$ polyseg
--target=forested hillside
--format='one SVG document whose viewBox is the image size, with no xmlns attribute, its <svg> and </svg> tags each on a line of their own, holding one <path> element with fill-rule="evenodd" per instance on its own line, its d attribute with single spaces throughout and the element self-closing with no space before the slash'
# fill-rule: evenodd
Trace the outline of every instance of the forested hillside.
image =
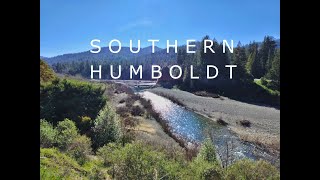
<svg viewBox="0 0 320 180">
<path fill-rule="evenodd" d="M 149 47 L 141 48 L 139 52 L 135 54 L 131 52 L 129 47 L 121 47 L 121 51 L 118 53 L 111 53 L 109 49 L 109 47 L 102 47 L 100 52 L 95 54 L 88 51 L 83 52 L 75 53 L 60 55 L 53 57 L 44 59 L 50 64 L 58 63 L 83 61 L 124 61 L 134 59 L 138 59 L 144 56 L 150 55 L 152 51 L 152 46 L 147 46 Z M 160 48 L 156 46 L 155 47 L 155 54 L 154 52 L 155 57 L 159 56 L 164 55 L 163 50 L 165 50 Z M 117 49 L 120 47 L 116 46 L 112 46 L 112 49 Z M 138 48 L 132 48 L 135 52 Z M 158 57 L 161 58 L 163 57 Z"/>
<path fill-rule="evenodd" d="M 280 101 L 280 39 L 276 40 L 269 36 L 265 36 L 264 41 L 259 43 L 253 42 L 247 45 L 243 45 L 239 42 L 235 46 L 232 54 L 227 49 L 225 54 L 222 50 L 224 44 L 213 39 L 213 48 L 215 53 L 208 52 L 204 54 L 204 40 L 211 37 L 205 36 L 200 42 L 196 42 L 196 53 L 186 53 L 186 46 L 179 46 L 177 55 L 172 48 L 169 54 L 166 53 L 166 49 L 157 48 L 155 53 L 151 55 L 151 47 L 143 48 L 140 53 L 136 54 L 131 53 L 128 47 L 122 49 L 119 54 L 114 54 L 110 53 L 108 48 L 103 48 L 101 52 L 97 54 L 93 54 L 88 51 L 86 52 L 59 56 L 47 59 L 47 61 L 53 63 L 51 66 L 57 73 L 73 75 L 80 75 L 86 78 L 90 78 L 91 72 L 90 68 L 92 64 L 96 69 L 100 64 L 102 67 L 102 79 L 110 79 L 110 65 L 114 66 L 114 75 L 118 76 L 118 65 L 122 66 L 122 71 L 120 79 L 130 79 L 130 65 L 138 66 L 143 65 L 143 79 L 151 80 L 151 65 L 160 65 L 163 70 L 172 65 L 177 64 L 182 67 L 183 73 L 180 79 L 170 82 L 172 87 L 175 85 L 184 90 L 191 91 L 206 91 L 226 96 L 235 99 L 248 102 L 271 105 L 279 107 Z M 217 66 L 219 70 L 219 76 L 211 80 L 206 80 L 206 66 L 208 64 Z M 233 79 L 229 80 L 230 72 L 229 68 L 225 68 L 225 64 L 232 64 L 237 65 L 233 72 Z M 193 65 L 193 76 L 200 76 L 200 80 L 190 80 L 190 65 Z M 162 76 L 168 76 L 168 70 Z M 139 76 L 134 76 L 133 79 L 139 79 Z M 96 79 L 98 74 L 94 73 Z"/>
<path fill-rule="evenodd" d="M 183 76 L 184 77 L 177 82 L 175 82 L 181 89 L 194 92 L 197 91 L 203 91 L 220 94 L 234 99 L 252 103 L 266 104 L 272 106 L 279 107 L 280 103 L 280 48 L 277 48 L 277 43 L 272 37 L 266 36 L 260 46 L 254 42 L 251 43 L 246 47 L 239 42 L 235 48 L 233 53 L 222 53 L 222 43 L 215 41 L 213 47 L 215 53 L 208 52 L 206 53 L 200 50 L 203 49 L 205 39 L 211 39 L 206 35 L 201 42 L 201 48 L 194 54 L 187 54 L 184 49 L 179 50 L 177 57 L 177 63 L 184 69 Z M 219 70 L 219 75 L 216 79 L 210 80 L 203 80 L 206 76 L 206 65 L 211 64 L 217 66 Z M 200 75 L 200 80 L 191 80 L 189 68 L 192 64 L 194 67 L 194 74 Z M 229 78 L 230 73 L 228 68 L 223 68 L 227 64 L 233 64 L 238 66 L 233 71 L 233 80 Z"/>
<path fill-rule="evenodd" d="M 40 60 L 40 80 L 45 79 L 40 84 L 40 179 L 56 179 L 182 179 L 281 179 L 278 170 L 268 162 L 263 161 L 239 160 L 225 168 L 220 163 L 216 156 L 215 147 L 208 138 L 200 147 L 192 149 L 178 150 L 167 144 L 161 146 L 162 139 L 156 141 L 148 138 L 142 138 L 138 136 L 136 127 L 140 120 L 152 121 L 159 120 L 160 116 L 153 109 L 149 101 L 144 100 L 121 85 L 96 83 L 72 79 L 62 79 L 55 76 L 51 69 Z M 126 104 L 115 111 L 110 99 L 113 95 L 123 93 L 127 98 L 120 100 Z M 170 132 L 163 126 L 163 131 Z"/>
<path fill-rule="evenodd" d="M 238 72 L 234 76 L 241 79 L 247 78 L 245 74 L 249 75 L 253 78 L 258 78 L 265 77 L 272 80 L 281 79 L 275 74 L 275 69 L 280 68 L 271 66 L 277 66 L 277 63 L 273 64 L 273 61 L 276 54 L 280 54 L 280 39 L 276 40 L 269 36 L 266 36 L 263 42 L 253 42 L 247 45 L 243 45 L 239 42 L 235 47 L 234 53 L 222 53 L 222 42 L 217 42 L 215 39 L 213 47 L 216 53 L 203 53 L 203 42 L 201 41 L 196 43 L 196 48 L 197 52 L 194 54 L 186 54 L 186 46 L 179 46 L 179 51 L 176 55 L 172 48 L 169 54 L 166 53 L 166 49 L 155 48 L 156 52 L 152 55 L 151 50 L 151 46 L 141 49 L 139 53 L 135 54 L 130 52 L 129 47 L 122 47 L 121 51 L 116 54 L 112 54 L 107 47 L 102 48 L 101 52 L 96 54 L 90 53 L 89 51 L 71 54 L 67 54 L 45 59 L 50 64 L 56 72 L 73 75 L 79 74 L 87 78 L 90 78 L 90 65 L 101 65 L 105 70 L 103 76 L 104 80 L 106 78 L 110 79 L 109 67 L 110 63 L 116 67 L 121 64 L 124 68 L 123 72 L 127 72 L 125 68 L 128 68 L 128 65 L 143 65 L 146 73 L 143 78 L 146 79 L 151 79 L 150 69 L 152 64 L 156 64 L 162 66 L 169 66 L 175 64 L 181 65 L 187 67 L 191 65 L 198 66 L 203 66 L 207 64 L 217 65 L 217 67 L 224 67 L 225 64 L 234 64 L 238 65 Z M 228 75 L 225 68 L 219 68 L 221 74 Z M 188 70 L 186 70 L 183 77 L 187 78 L 189 74 Z M 202 68 L 194 68 L 198 71 L 205 72 Z M 120 79 L 128 79 L 128 76 L 124 75 Z M 202 39 L 209 39 L 209 37 L 207 36 Z"/>
</svg>

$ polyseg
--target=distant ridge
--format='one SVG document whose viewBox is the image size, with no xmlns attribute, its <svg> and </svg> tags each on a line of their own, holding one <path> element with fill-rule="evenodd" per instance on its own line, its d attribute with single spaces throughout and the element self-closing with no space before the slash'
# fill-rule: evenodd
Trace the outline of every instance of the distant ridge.
<svg viewBox="0 0 320 180">
<path fill-rule="evenodd" d="M 157 59 L 161 58 L 165 60 L 170 60 L 175 59 L 176 54 L 172 51 L 168 54 L 166 53 L 166 49 L 158 48 L 160 47 L 155 46 L 155 52 L 156 53 L 152 54 L 152 46 L 147 46 L 149 47 L 141 48 L 138 54 L 137 52 L 136 54 L 131 52 L 129 47 L 121 47 L 121 51 L 118 53 L 111 53 L 108 47 L 102 47 L 100 52 L 96 54 L 90 52 L 90 50 L 82 52 L 76 53 L 70 53 L 56 56 L 48 58 L 49 57 L 41 57 L 49 64 L 77 61 L 121 61 L 130 60 L 134 61 L 139 60 L 155 58 Z M 113 46 L 113 49 L 117 49 L 119 47 L 117 46 Z M 137 50 L 137 48 L 133 48 L 133 50 Z"/>
<path fill-rule="evenodd" d="M 176 59 L 176 55 L 172 49 L 169 54 L 166 53 L 166 49 L 163 49 L 159 47 L 155 46 L 155 52 L 156 53 L 152 54 L 152 46 L 147 46 L 149 47 L 141 48 L 139 53 L 135 54 L 131 52 L 129 47 L 122 47 L 120 52 L 116 54 L 114 54 L 110 52 L 108 47 L 103 47 L 101 48 L 101 52 L 96 54 L 91 53 L 90 50 L 82 52 L 76 53 L 70 53 L 56 56 L 52 57 L 48 57 L 40 56 L 40 58 L 44 60 L 49 64 L 77 61 L 124 61 L 128 60 L 133 61 L 140 61 L 153 59 L 158 60 L 169 61 L 174 60 Z M 277 45 L 276 48 L 280 48 L 280 39 L 275 39 Z M 196 47 L 198 48 L 200 44 L 200 42 L 196 42 Z M 117 49 L 118 47 L 113 45 L 113 49 Z M 261 42 L 257 42 L 259 46 L 263 43 Z M 181 47 L 185 48 L 185 44 L 179 47 Z M 134 51 L 138 48 L 133 48 Z M 247 48 L 248 44 L 244 46 Z"/>
<path fill-rule="evenodd" d="M 275 39 L 276 44 L 276 48 L 280 48 L 280 39 Z M 261 46 L 262 42 L 255 42 L 259 45 L 257 46 Z M 248 47 L 249 44 L 246 44 L 245 47 Z"/>
</svg>

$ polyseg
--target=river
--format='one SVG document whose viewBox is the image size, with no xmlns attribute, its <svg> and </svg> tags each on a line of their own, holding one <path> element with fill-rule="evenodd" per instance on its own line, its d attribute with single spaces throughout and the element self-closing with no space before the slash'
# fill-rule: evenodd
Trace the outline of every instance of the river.
<svg viewBox="0 0 320 180">
<path fill-rule="evenodd" d="M 204 139 L 209 138 L 213 139 L 213 142 L 216 148 L 219 157 L 223 165 L 225 166 L 230 164 L 236 160 L 244 158 L 247 158 L 255 160 L 261 159 L 266 160 L 279 167 L 279 157 L 268 153 L 256 146 L 252 144 L 241 141 L 238 136 L 231 131 L 225 126 L 220 125 L 213 121 L 195 113 L 185 108 L 174 103 L 168 99 L 161 96 L 155 94 L 151 92 L 142 90 L 137 92 L 144 98 L 150 100 L 153 106 L 154 110 L 160 114 L 163 120 L 167 121 L 168 124 L 172 133 L 181 138 L 186 142 L 193 143 L 191 142 L 201 143 Z"/>
</svg>

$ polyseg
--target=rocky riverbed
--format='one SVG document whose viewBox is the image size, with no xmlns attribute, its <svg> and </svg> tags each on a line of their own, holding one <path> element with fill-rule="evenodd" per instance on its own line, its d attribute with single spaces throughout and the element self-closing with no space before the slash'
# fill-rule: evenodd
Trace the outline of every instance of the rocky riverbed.
<svg viewBox="0 0 320 180">
<path fill-rule="evenodd" d="M 147 90 L 160 95 L 164 95 L 168 97 L 172 97 L 189 109 L 195 112 L 205 116 L 215 121 L 219 119 L 227 123 L 229 128 L 234 132 L 239 135 L 240 139 L 257 144 L 264 148 L 265 148 L 274 153 L 280 154 L 280 110 L 274 108 L 250 104 L 237 101 L 225 97 L 215 98 L 198 96 L 188 92 L 177 89 L 167 89 L 159 87 Z M 239 122 L 242 120 L 246 120 L 250 122 L 250 127 L 243 127 Z"/>
</svg>

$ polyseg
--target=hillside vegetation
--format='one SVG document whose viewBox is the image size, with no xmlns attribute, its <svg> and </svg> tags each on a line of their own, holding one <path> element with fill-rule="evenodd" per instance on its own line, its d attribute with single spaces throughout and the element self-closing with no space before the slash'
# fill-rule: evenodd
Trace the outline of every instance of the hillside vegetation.
<svg viewBox="0 0 320 180">
<path fill-rule="evenodd" d="M 233 49 L 233 54 L 227 50 L 223 54 L 223 43 L 210 38 L 209 36 L 205 36 L 202 40 L 195 43 L 195 53 L 186 53 L 186 46 L 179 46 L 177 55 L 172 48 L 167 54 L 166 49 L 157 48 L 155 54 L 151 54 L 151 47 L 142 48 L 138 54 L 134 54 L 130 52 L 129 47 L 125 47 L 117 54 L 113 54 L 105 47 L 97 54 L 90 53 L 89 51 L 80 53 L 69 54 L 45 59 L 52 65 L 55 72 L 74 76 L 79 75 L 85 78 L 91 79 L 91 64 L 96 70 L 101 64 L 102 70 L 102 79 L 111 79 L 110 72 L 110 65 L 114 66 L 114 76 L 118 75 L 118 65 L 121 65 L 121 75 L 119 79 L 125 80 L 130 79 L 130 64 L 137 68 L 139 65 L 143 65 L 142 74 L 142 79 L 146 80 L 150 80 L 152 76 L 151 65 L 158 65 L 162 67 L 162 77 L 169 77 L 169 67 L 173 65 L 179 65 L 182 69 L 182 77 L 176 80 L 167 80 L 158 82 L 163 86 L 169 88 L 174 86 L 189 92 L 206 91 L 209 93 L 217 94 L 237 100 L 255 104 L 269 105 L 278 108 L 280 107 L 280 93 L 275 93 L 275 91 L 280 91 L 280 40 L 276 40 L 270 36 L 265 36 L 263 42 L 258 43 L 254 41 L 247 45 L 243 45 L 239 42 Z M 209 80 L 206 79 L 207 74 L 206 65 L 215 65 L 219 70 L 217 78 Z M 213 43 L 212 48 L 215 53 L 210 52 L 204 53 L 204 42 L 211 39 Z M 254 79 L 259 79 L 264 78 L 271 82 L 272 86 L 265 87 L 254 82 Z M 230 72 L 229 68 L 225 68 L 225 65 L 238 65 L 233 71 L 233 77 L 230 81 Z M 201 77 L 199 79 L 190 79 L 191 73 L 190 66 L 193 65 L 193 75 Z M 98 74 L 94 73 L 94 78 L 98 79 Z M 133 76 L 133 79 L 140 79 L 139 76 Z M 178 71 L 172 72 L 176 76 Z M 213 70 L 210 75 L 212 76 L 214 72 Z"/>
<path fill-rule="evenodd" d="M 40 82 L 45 82 L 52 81 L 55 77 L 54 71 L 50 68 L 49 67 L 47 63 L 41 59 L 40 60 Z"/>
<path fill-rule="evenodd" d="M 144 110 L 149 104 L 145 102 L 141 108 L 133 107 L 134 101 L 126 100 L 130 114 L 129 115 L 116 110 L 108 100 L 112 94 L 121 92 L 128 93 L 122 87 L 110 88 L 114 85 L 88 82 L 80 81 L 82 80 L 55 78 L 41 81 L 40 94 L 40 108 L 41 112 L 40 127 L 40 179 L 135 179 L 139 180 L 148 179 L 257 179 L 281 179 L 278 170 L 269 163 L 261 161 L 240 160 L 224 169 L 216 157 L 215 148 L 211 140 L 205 140 L 194 156 L 189 156 L 180 151 L 174 151 L 168 146 L 160 146 L 156 143 L 147 143 L 136 138 L 133 129 L 136 125 L 136 119 L 127 117 L 154 118 L 155 114 L 150 113 L 153 107 L 148 107 L 149 111 Z M 45 66 L 41 71 L 50 72 L 49 67 Z"/>
</svg>

